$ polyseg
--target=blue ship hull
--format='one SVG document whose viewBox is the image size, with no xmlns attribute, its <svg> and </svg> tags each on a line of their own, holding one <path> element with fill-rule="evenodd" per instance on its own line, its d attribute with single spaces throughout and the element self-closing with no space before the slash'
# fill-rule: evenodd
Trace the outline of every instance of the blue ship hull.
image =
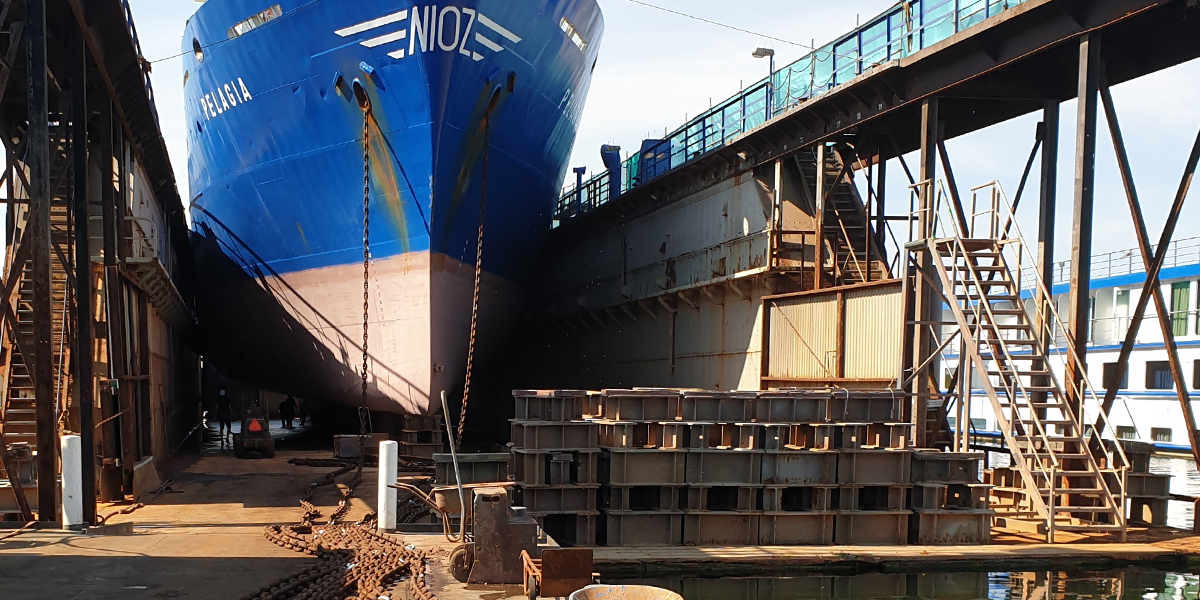
<svg viewBox="0 0 1200 600">
<path fill-rule="evenodd" d="M 439 392 L 460 390 L 465 372 L 481 200 L 486 202 L 477 360 L 484 360 L 517 315 L 529 270 L 549 229 L 597 56 L 604 21 L 595 0 L 464 0 L 459 4 L 425 4 L 396 0 L 209 0 L 189 22 L 184 34 L 186 111 L 200 318 L 205 321 L 206 351 L 232 376 L 271 390 L 353 405 L 359 403 L 362 365 L 364 153 L 369 166 L 371 293 L 369 297 L 369 405 L 376 410 L 413 414 L 435 412 Z"/>
</svg>

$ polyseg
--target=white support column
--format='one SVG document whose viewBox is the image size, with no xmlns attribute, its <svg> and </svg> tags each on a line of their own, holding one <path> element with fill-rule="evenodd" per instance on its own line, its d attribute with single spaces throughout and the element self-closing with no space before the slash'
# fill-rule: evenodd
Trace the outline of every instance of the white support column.
<svg viewBox="0 0 1200 600">
<path fill-rule="evenodd" d="M 81 461 L 82 451 L 81 438 L 75 434 L 61 437 L 61 467 L 62 471 L 61 482 L 62 516 L 62 525 L 64 529 L 75 530 L 81 529 L 84 525 L 83 518 L 83 494 L 82 465 Z"/>
<path fill-rule="evenodd" d="M 395 529 L 397 525 L 397 490 L 389 486 L 396 483 L 398 472 L 398 443 L 394 441 L 382 441 L 379 446 L 378 471 L 378 490 L 377 523 L 380 531 L 390 531 Z"/>
</svg>

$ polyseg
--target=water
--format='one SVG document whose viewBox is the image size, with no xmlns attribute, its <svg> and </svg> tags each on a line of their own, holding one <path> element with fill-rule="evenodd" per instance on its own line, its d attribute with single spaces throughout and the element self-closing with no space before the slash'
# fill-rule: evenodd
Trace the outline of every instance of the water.
<svg viewBox="0 0 1200 600">
<path fill-rule="evenodd" d="M 651 585 L 674 590 L 689 600 L 870 600 L 877 599 L 938 600 L 1057 600 L 1114 599 L 1177 600 L 1196 599 L 1200 588 L 1200 579 L 1195 575 L 1139 569 L 1096 573 L 1023 572 L 1009 573 L 935 573 L 929 574 L 871 573 L 852 576 L 811 576 L 765 579 L 754 578 L 710 580 L 700 579 L 662 579 L 619 582 Z"/>
</svg>

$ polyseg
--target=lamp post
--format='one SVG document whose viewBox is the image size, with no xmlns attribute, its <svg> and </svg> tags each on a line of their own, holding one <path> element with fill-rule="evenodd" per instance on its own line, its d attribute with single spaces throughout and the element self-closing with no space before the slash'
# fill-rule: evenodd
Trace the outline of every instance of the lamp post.
<svg viewBox="0 0 1200 600">
<path fill-rule="evenodd" d="M 773 115 L 773 98 L 774 94 L 773 83 L 773 78 L 775 71 L 774 61 L 775 53 L 774 49 L 764 48 L 758 48 L 751 54 L 755 58 L 769 58 L 769 64 L 770 74 L 767 80 L 766 97 L 766 117 L 769 122 Z"/>
</svg>

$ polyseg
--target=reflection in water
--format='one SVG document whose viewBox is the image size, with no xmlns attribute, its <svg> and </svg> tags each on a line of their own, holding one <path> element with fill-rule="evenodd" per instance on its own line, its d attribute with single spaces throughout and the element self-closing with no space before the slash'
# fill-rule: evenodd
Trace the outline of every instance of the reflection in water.
<svg viewBox="0 0 1200 600">
<path fill-rule="evenodd" d="M 674 590 L 689 600 L 871 600 L 877 599 L 932 600 L 1131 600 L 1181 600 L 1197 598 L 1200 582 L 1197 576 L 1146 570 L 1132 569 L 1101 573 L 934 573 L 928 574 L 870 573 L 853 576 L 811 576 L 769 579 L 755 578 L 710 580 L 698 579 L 661 579 L 620 582 L 650 585 Z"/>
</svg>

